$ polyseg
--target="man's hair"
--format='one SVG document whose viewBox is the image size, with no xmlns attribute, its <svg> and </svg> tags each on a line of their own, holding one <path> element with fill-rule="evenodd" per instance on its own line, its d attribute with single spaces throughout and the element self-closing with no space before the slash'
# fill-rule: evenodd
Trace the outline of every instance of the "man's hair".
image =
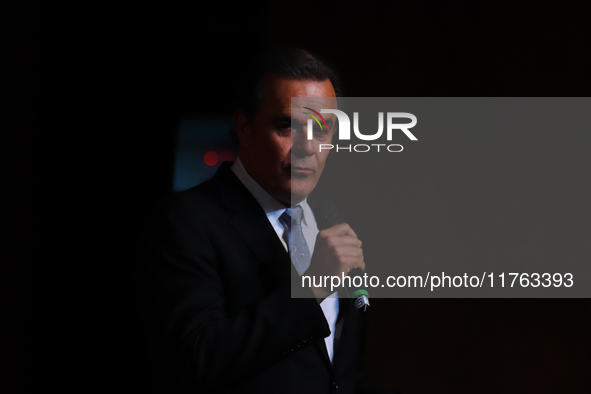
<svg viewBox="0 0 591 394">
<path fill-rule="evenodd" d="M 236 107 L 245 111 L 248 117 L 252 117 L 257 112 L 262 99 L 264 78 L 270 75 L 277 75 L 292 79 L 314 81 L 318 82 L 329 80 L 332 84 L 337 97 L 341 95 L 341 89 L 339 80 L 336 74 L 325 62 L 309 52 L 301 49 L 275 49 L 257 57 L 245 68 L 238 94 Z"/>
</svg>

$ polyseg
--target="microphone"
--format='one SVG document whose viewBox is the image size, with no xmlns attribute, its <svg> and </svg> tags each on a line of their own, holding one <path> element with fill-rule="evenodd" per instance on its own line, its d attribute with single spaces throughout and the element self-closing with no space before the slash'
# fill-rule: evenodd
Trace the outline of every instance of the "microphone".
<svg viewBox="0 0 591 394">
<path fill-rule="evenodd" d="M 325 229 L 345 222 L 334 203 L 330 201 L 324 201 L 318 205 L 319 210 L 322 214 L 318 218 L 318 224 L 320 229 Z M 354 304 L 359 311 L 366 312 L 370 305 L 367 290 L 362 288 L 356 289 L 351 295 L 346 287 L 343 287 L 349 297 L 353 300 Z M 348 274 L 352 282 L 358 277 L 360 278 L 360 282 L 363 283 L 363 271 L 358 268 L 353 268 Z"/>
</svg>

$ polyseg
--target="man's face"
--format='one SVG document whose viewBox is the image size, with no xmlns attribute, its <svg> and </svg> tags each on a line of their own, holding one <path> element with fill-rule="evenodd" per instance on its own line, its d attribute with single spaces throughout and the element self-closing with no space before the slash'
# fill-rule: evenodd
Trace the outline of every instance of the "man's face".
<svg viewBox="0 0 591 394">
<path fill-rule="evenodd" d="M 278 76 L 268 76 L 264 81 L 261 105 L 253 119 L 248 119 L 244 116 L 234 117 L 241 145 L 239 155 L 249 175 L 273 197 L 286 205 L 295 204 L 307 197 L 315 187 L 323 170 L 329 150 L 319 151 L 319 144 L 330 144 L 335 130 L 336 117 L 331 114 L 323 114 L 329 130 L 321 130 L 315 123 L 312 141 L 307 139 L 307 126 L 310 116 L 303 113 L 308 111 L 302 108 L 292 108 L 291 97 L 305 97 L 305 106 L 316 110 L 336 108 L 337 103 L 333 86 L 329 80 L 320 82 L 296 80 Z"/>
</svg>

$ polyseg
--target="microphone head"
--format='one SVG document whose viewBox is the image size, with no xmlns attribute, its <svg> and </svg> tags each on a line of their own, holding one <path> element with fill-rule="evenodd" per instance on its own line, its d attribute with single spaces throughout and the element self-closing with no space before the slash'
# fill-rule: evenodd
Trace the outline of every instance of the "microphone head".
<svg viewBox="0 0 591 394">
<path fill-rule="evenodd" d="M 327 200 L 318 203 L 316 209 L 318 213 L 316 217 L 317 223 L 320 230 L 322 230 L 333 226 L 337 224 L 344 223 L 344 220 L 341 215 L 340 212 L 336 206 L 332 201 Z"/>
</svg>

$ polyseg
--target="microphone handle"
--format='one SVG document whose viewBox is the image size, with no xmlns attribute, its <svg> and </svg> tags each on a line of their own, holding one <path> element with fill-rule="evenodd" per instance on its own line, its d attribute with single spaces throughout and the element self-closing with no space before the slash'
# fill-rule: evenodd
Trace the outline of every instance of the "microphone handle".
<svg viewBox="0 0 591 394">
<path fill-rule="evenodd" d="M 348 289 L 344 287 L 346 292 L 353 301 L 357 309 L 362 312 L 366 312 L 370 305 L 369 301 L 368 292 L 362 285 L 358 288 L 352 288 L 352 293 L 350 293 Z M 363 272 L 360 268 L 356 268 L 351 270 L 348 274 L 351 278 L 352 283 L 354 283 L 356 277 L 360 278 L 359 282 L 363 283 Z"/>
<path fill-rule="evenodd" d="M 354 304 L 359 311 L 366 312 L 370 306 L 367 289 L 361 288 L 353 290 L 352 295 L 346 287 L 343 287 L 350 298 L 353 300 Z M 329 213 L 324 216 L 324 221 L 326 228 L 331 227 L 337 224 L 344 223 L 344 221 L 334 206 L 330 206 L 328 209 L 333 211 Z M 363 271 L 358 268 L 353 268 L 347 275 L 351 278 L 352 283 L 356 277 L 363 279 Z"/>
</svg>

